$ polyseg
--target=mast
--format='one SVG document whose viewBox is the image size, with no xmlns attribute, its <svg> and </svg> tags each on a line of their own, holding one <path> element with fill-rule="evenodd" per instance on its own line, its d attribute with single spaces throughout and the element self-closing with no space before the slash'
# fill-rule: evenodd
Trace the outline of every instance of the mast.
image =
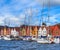
<svg viewBox="0 0 60 50">
<path fill-rule="evenodd" d="M 31 30 L 31 23 L 32 11 L 32 6 L 29 11 L 30 11 L 29 18 L 29 27 L 30 37 L 32 35 Z"/>
<path fill-rule="evenodd" d="M 40 22 L 41 20 L 41 26 L 44 21 L 44 2 L 43 0 L 41 11 L 41 18 Z"/>
<path fill-rule="evenodd" d="M 49 15 L 50 7 L 50 0 L 48 2 L 48 24 L 50 20 L 49 21 L 50 13 Z M 50 35 L 50 29 L 48 25 L 48 32 Z"/>
<path fill-rule="evenodd" d="M 50 7 L 50 1 L 48 1 L 48 23 L 49 21 L 50 13 L 49 15 Z"/>
<path fill-rule="evenodd" d="M 11 32 L 9 31 L 11 31 L 9 26 L 8 28 L 9 32 L 9 36 Z M 10 26 L 10 18 L 9 21 L 8 25 Z"/>
<path fill-rule="evenodd" d="M 26 13 L 25 16 L 25 23 L 24 21 L 25 25 L 25 36 L 26 34 Z"/>
</svg>

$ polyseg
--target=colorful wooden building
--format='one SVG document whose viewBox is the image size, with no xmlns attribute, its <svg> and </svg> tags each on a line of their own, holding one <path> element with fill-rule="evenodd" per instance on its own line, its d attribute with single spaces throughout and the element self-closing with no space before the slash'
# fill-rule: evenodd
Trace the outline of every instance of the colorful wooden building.
<svg viewBox="0 0 60 50">
<path fill-rule="evenodd" d="M 4 26 L 0 26 L 0 35 L 6 35 L 4 36 L 9 35 L 11 34 L 11 30 L 14 29 L 18 32 L 20 36 L 33 36 L 37 37 L 38 35 L 38 31 L 41 26 L 29 26 L 23 25 L 19 27 L 12 27 Z M 52 25 L 54 26 L 45 27 L 47 31 L 47 33 L 53 36 L 60 36 L 60 25 Z"/>
<path fill-rule="evenodd" d="M 2 35 L 3 37 L 4 31 L 4 26 L 0 26 L 0 37 Z"/>
<path fill-rule="evenodd" d="M 32 31 L 32 35 L 33 37 L 37 37 L 38 35 L 38 30 L 37 26 L 33 26 Z"/>
<path fill-rule="evenodd" d="M 51 34 L 53 37 L 56 36 L 60 36 L 60 25 L 55 25 L 50 27 Z"/>
</svg>

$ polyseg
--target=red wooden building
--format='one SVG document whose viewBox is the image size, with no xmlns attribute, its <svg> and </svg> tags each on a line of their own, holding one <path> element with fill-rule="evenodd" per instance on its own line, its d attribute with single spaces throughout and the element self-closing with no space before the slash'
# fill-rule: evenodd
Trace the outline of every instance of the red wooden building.
<svg viewBox="0 0 60 50">
<path fill-rule="evenodd" d="M 53 36 L 60 36 L 60 25 L 53 25 L 55 26 L 50 26 L 50 34 Z"/>
</svg>

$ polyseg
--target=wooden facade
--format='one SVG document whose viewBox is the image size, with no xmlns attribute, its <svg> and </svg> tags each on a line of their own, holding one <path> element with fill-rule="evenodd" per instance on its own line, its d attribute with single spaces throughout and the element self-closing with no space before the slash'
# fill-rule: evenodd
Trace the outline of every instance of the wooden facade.
<svg viewBox="0 0 60 50">
<path fill-rule="evenodd" d="M 41 26 L 28 26 L 22 25 L 24 26 L 16 27 L 12 27 L 4 26 L 0 26 L 0 35 L 6 35 L 4 36 L 9 35 L 11 34 L 11 30 L 14 29 L 19 33 L 19 36 L 33 36 L 37 37 L 38 35 L 38 31 L 40 27 Z M 47 33 L 52 35 L 53 36 L 60 36 L 60 25 L 56 25 L 52 26 L 46 27 L 47 31 Z"/>
<path fill-rule="evenodd" d="M 52 36 L 60 36 L 60 26 L 56 25 L 50 27 L 50 31 Z"/>
</svg>

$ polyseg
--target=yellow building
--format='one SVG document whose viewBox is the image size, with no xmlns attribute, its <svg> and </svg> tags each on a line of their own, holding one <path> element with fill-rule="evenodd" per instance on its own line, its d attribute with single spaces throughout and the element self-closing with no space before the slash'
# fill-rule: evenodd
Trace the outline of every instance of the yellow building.
<svg viewBox="0 0 60 50">
<path fill-rule="evenodd" d="M 4 27 L 4 35 L 8 34 L 7 33 L 6 27 Z"/>
<path fill-rule="evenodd" d="M 23 37 L 24 36 L 26 35 L 26 29 L 24 27 L 21 32 Z"/>
<path fill-rule="evenodd" d="M 32 31 L 32 35 L 33 37 L 37 37 L 38 33 L 38 29 L 37 26 L 35 26 Z"/>
</svg>

